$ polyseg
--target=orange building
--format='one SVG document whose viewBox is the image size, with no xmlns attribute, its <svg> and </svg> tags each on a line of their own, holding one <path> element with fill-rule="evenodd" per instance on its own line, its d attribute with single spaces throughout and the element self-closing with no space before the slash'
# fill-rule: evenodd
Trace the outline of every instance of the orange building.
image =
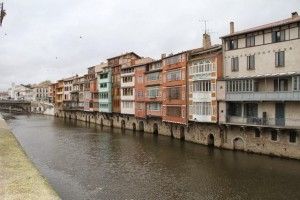
<svg viewBox="0 0 300 200">
<path fill-rule="evenodd" d="M 184 52 L 173 55 L 169 55 L 168 57 L 163 58 L 163 102 L 162 117 L 163 121 L 173 123 L 183 124 L 187 124 L 187 65 L 187 52 Z"/>
<path fill-rule="evenodd" d="M 163 91 L 162 86 L 162 60 L 158 60 L 148 64 L 145 70 L 145 94 L 146 110 L 146 114 L 148 118 L 151 117 L 162 117 L 162 95 Z"/>
<path fill-rule="evenodd" d="M 107 59 L 108 63 L 108 68 L 111 68 L 112 74 L 112 112 L 115 113 L 120 113 L 121 111 L 121 97 L 120 93 L 121 87 L 121 67 L 122 65 L 140 58 L 141 57 L 133 52 L 131 52 L 129 53 L 123 54 L 118 56 Z"/>
</svg>

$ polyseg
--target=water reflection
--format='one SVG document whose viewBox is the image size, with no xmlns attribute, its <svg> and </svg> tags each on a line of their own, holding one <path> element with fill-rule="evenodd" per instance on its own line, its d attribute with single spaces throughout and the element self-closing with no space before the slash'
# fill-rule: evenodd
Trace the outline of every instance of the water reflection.
<svg viewBox="0 0 300 200">
<path fill-rule="evenodd" d="M 58 192 L 63 199 L 300 199 L 300 162 L 251 154 L 221 150 L 184 142 L 168 137 L 129 131 L 123 131 L 115 128 L 105 127 L 67 119 L 67 120 L 43 116 L 18 116 L 16 120 L 11 120 L 10 125 L 26 152 Z"/>
</svg>

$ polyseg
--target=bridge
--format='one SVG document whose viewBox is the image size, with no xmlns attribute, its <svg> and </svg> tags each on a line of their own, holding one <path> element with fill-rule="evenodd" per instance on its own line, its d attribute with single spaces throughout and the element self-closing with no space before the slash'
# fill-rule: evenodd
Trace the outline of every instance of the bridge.
<svg viewBox="0 0 300 200">
<path fill-rule="evenodd" d="M 0 100 L 0 110 L 2 110 L 12 112 L 30 113 L 31 111 L 31 103 L 30 101 L 20 100 Z"/>
</svg>

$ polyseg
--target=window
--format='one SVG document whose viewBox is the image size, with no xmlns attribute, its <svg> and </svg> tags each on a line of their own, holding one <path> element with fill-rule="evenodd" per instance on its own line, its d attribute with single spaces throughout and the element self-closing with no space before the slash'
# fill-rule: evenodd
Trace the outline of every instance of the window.
<svg viewBox="0 0 300 200">
<path fill-rule="evenodd" d="M 286 79 L 275 79 L 274 82 L 274 91 L 288 91 L 288 80 Z"/>
<path fill-rule="evenodd" d="M 184 60 L 184 55 L 182 54 L 180 55 L 179 55 L 167 58 L 166 60 L 165 58 L 165 64 L 168 65 L 175 64 L 181 62 L 185 61 Z"/>
<path fill-rule="evenodd" d="M 159 80 L 159 74 L 160 76 L 159 72 L 155 72 L 157 73 L 151 73 L 147 75 L 147 80 L 150 81 Z"/>
<path fill-rule="evenodd" d="M 102 92 L 100 93 L 99 94 L 99 98 L 102 99 L 108 99 L 108 93 L 106 92 Z"/>
<path fill-rule="evenodd" d="M 147 109 L 151 111 L 157 111 L 161 110 L 161 104 L 157 102 L 155 102 L 147 104 Z"/>
<path fill-rule="evenodd" d="M 285 63 L 285 52 L 283 51 L 278 51 L 280 52 L 275 52 L 275 66 L 278 67 L 283 67 Z"/>
<path fill-rule="evenodd" d="M 231 80 L 233 81 L 228 81 L 226 82 L 227 86 L 226 85 L 227 92 L 252 92 L 253 90 L 253 80 Z"/>
<path fill-rule="evenodd" d="M 285 39 L 285 31 L 283 30 L 281 31 L 276 31 L 272 32 L 272 41 L 273 43 L 278 42 L 284 41 Z"/>
<path fill-rule="evenodd" d="M 123 94 L 122 92 L 123 96 L 132 96 L 133 94 L 133 88 L 123 88 L 122 90 Z"/>
<path fill-rule="evenodd" d="M 135 72 L 134 71 L 134 68 L 128 68 L 120 70 L 122 71 L 122 74 L 131 73 Z"/>
<path fill-rule="evenodd" d="M 170 100 L 174 99 L 172 100 L 180 99 L 181 95 L 180 91 L 180 87 L 171 87 L 173 88 L 168 88 L 168 99 Z"/>
<path fill-rule="evenodd" d="M 296 76 L 294 77 L 293 78 L 293 90 L 295 91 L 299 91 L 300 89 L 300 76 Z"/>
<path fill-rule="evenodd" d="M 211 91 L 211 82 L 209 81 L 194 81 L 193 84 L 193 92 L 207 92 Z"/>
<path fill-rule="evenodd" d="M 214 63 L 212 63 L 212 62 L 208 60 L 206 60 L 202 61 L 195 62 L 190 66 L 189 70 L 189 74 L 192 75 L 197 74 L 210 72 L 215 70 L 214 67 Z"/>
<path fill-rule="evenodd" d="M 238 47 L 238 40 L 236 39 L 232 39 L 228 41 L 228 49 L 231 50 L 239 48 Z"/>
<path fill-rule="evenodd" d="M 107 87 L 107 83 L 101 83 L 100 86 L 100 88 L 106 88 Z"/>
<path fill-rule="evenodd" d="M 141 98 L 141 97 L 145 96 L 144 95 L 143 91 L 137 91 L 136 96 L 137 94 L 137 97 Z"/>
<path fill-rule="evenodd" d="M 137 79 L 137 83 L 142 84 L 143 82 L 143 76 L 138 76 Z"/>
<path fill-rule="evenodd" d="M 166 115 L 168 116 L 181 117 L 181 107 L 175 106 L 168 106 L 166 110 Z"/>
<path fill-rule="evenodd" d="M 235 58 L 231 58 L 231 66 L 232 72 L 237 71 L 239 71 L 239 58 L 237 57 L 233 57 Z"/>
<path fill-rule="evenodd" d="M 254 103 L 245 103 L 244 108 L 244 116 L 248 118 L 257 118 L 258 114 L 258 104 Z"/>
<path fill-rule="evenodd" d="M 104 74 L 100 74 L 100 79 L 104 79 L 108 78 L 108 74 L 106 73 Z"/>
<path fill-rule="evenodd" d="M 149 71 L 154 70 L 161 69 L 161 62 L 157 62 L 159 63 L 154 63 L 150 64 L 149 69 Z"/>
<path fill-rule="evenodd" d="M 255 36 L 250 36 L 246 37 L 246 47 L 250 47 L 255 46 Z"/>
<path fill-rule="evenodd" d="M 179 70 L 174 70 L 176 71 L 171 71 L 167 73 L 167 80 L 170 81 L 181 80 L 181 71 Z"/>
<path fill-rule="evenodd" d="M 149 98 L 154 98 L 159 97 L 159 87 L 151 87 L 147 89 L 147 94 Z"/>
<path fill-rule="evenodd" d="M 100 108 L 108 108 L 108 104 L 103 104 L 101 103 L 99 104 Z"/>
<path fill-rule="evenodd" d="M 297 133 L 298 132 L 292 131 L 291 131 L 289 135 L 289 142 L 292 143 L 296 143 Z"/>
<path fill-rule="evenodd" d="M 125 108 L 133 108 L 133 102 L 131 101 L 122 101 L 122 107 Z"/>
<path fill-rule="evenodd" d="M 249 55 L 251 56 L 247 56 L 247 68 L 248 70 L 252 70 L 255 69 L 255 55 Z"/>
<path fill-rule="evenodd" d="M 202 115 L 207 116 L 211 115 L 211 103 L 209 102 L 194 102 L 192 106 L 191 113 L 195 115 Z"/>
<path fill-rule="evenodd" d="M 139 110 L 144 110 L 144 106 L 145 108 L 144 103 L 136 103 L 136 108 Z"/>
<path fill-rule="evenodd" d="M 242 116 L 242 107 L 241 103 L 230 103 L 229 106 L 229 114 L 232 116 Z"/>
<path fill-rule="evenodd" d="M 122 78 L 123 83 L 132 82 L 133 79 L 132 76 L 127 76 Z"/>
<path fill-rule="evenodd" d="M 271 140 L 273 141 L 277 141 L 278 137 L 277 131 L 276 130 L 272 130 L 271 133 Z"/>
</svg>

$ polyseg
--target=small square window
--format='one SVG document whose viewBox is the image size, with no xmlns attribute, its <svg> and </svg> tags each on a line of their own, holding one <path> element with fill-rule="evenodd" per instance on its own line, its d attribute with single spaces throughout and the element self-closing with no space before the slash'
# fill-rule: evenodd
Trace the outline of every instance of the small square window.
<svg viewBox="0 0 300 200">
<path fill-rule="evenodd" d="M 292 143 L 296 143 L 297 136 L 297 132 L 293 131 L 291 131 L 289 135 L 289 142 Z"/>
</svg>

